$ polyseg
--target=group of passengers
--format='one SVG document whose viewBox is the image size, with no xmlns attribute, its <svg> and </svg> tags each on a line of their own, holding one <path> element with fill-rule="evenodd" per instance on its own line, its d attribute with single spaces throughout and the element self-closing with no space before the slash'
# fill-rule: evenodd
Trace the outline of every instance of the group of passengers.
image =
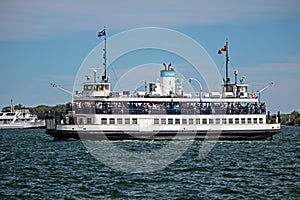
<svg viewBox="0 0 300 200">
<path fill-rule="evenodd" d="M 237 103 L 193 103 L 165 102 L 152 102 L 148 103 L 144 102 L 130 102 L 126 103 L 118 102 L 77 102 L 73 104 L 73 109 L 78 113 L 84 113 L 107 114 L 123 114 L 127 113 L 132 114 L 262 114 L 266 113 L 265 103 L 261 103 L 259 106 L 257 103 L 250 104 L 250 103 L 245 104 Z"/>
<path fill-rule="evenodd" d="M 226 104 L 222 104 L 221 106 L 217 106 L 213 109 L 215 109 L 215 112 L 213 113 L 218 113 L 235 114 L 265 114 L 266 112 L 266 108 L 265 103 L 262 103 L 258 105 L 257 103 L 251 103 L 253 104 L 248 103 L 244 105 L 243 105 L 239 103 L 233 104 L 235 103 L 228 103 Z"/>
</svg>

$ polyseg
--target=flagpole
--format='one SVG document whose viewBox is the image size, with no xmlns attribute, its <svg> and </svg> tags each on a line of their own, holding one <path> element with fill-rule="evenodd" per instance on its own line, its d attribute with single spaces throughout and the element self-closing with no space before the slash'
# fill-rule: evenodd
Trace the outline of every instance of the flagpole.
<svg viewBox="0 0 300 200">
<path fill-rule="evenodd" d="M 104 38 L 105 36 L 104 41 L 104 50 L 103 48 L 104 54 L 103 56 L 104 60 L 104 64 L 103 62 L 104 68 L 104 74 L 103 81 L 106 82 L 107 82 L 107 78 L 106 65 L 107 60 L 106 55 L 106 31 L 104 26 L 104 33 L 105 31 Z"/>
<path fill-rule="evenodd" d="M 226 46 L 225 44 L 226 48 L 226 70 L 225 79 L 226 77 L 225 82 L 226 87 L 229 83 L 230 81 L 230 80 L 228 76 L 228 65 L 229 61 L 228 48 L 228 42 L 226 39 Z"/>
</svg>

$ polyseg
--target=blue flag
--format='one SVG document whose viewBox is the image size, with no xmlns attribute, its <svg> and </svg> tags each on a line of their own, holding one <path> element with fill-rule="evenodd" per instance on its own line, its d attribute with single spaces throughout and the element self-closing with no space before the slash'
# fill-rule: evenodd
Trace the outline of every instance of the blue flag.
<svg viewBox="0 0 300 200">
<path fill-rule="evenodd" d="M 105 29 L 101 30 L 103 31 L 98 32 L 98 37 L 101 37 L 106 35 Z"/>
</svg>

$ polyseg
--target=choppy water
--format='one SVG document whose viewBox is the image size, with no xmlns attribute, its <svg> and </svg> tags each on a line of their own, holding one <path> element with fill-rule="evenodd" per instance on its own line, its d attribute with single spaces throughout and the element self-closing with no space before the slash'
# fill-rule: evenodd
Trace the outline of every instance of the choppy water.
<svg viewBox="0 0 300 200">
<path fill-rule="evenodd" d="M 137 198 L 145 199 L 236 199 L 244 197 L 248 199 L 300 199 L 300 127 L 283 127 L 282 133 L 275 136 L 272 141 L 250 142 L 218 142 L 204 159 L 199 159 L 198 154 L 203 142 L 194 142 L 178 160 L 162 169 L 148 173 L 126 173 L 111 169 L 94 158 L 80 141 L 52 141 L 52 138 L 44 134 L 44 130 L 0 130 L 1 145 L 0 168 L 0 199 L 133 199 Z M 126 151 L 133 151 L 157 149 L 164 145 L 168 142 L 148 142 L 136 141 L 134 142 L 119 142 L 115 143 L 120 148 L 126 149 Z"/>
</svg>

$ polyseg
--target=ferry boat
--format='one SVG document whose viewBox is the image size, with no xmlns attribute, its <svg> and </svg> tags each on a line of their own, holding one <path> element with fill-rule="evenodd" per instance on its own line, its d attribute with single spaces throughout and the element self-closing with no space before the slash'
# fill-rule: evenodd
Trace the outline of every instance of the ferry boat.
<svg viewBox="0 0 300 200">
<path fill-rule="evenodd" d="M 2 110 L 2 112 L 0 112 L 0 129 L 26 129 L 41 128 L 45 128 L 46 124 L 45 125 L 45 120 L 39 119 L 38 118 L 36 114 L 34 114 L 30 113 L 28 109 L 22 109 L 14 110 L 13 105 L 11 105 L 10 109 L 11 110 L 7 111 Z"/>
<path fill-rule="evenodd" d="M 74 139 L 109 140 L 214 140 L 262 140 L 272 138 L 273 135 L 281 132 L 280 123 L 280 114 L 271 117 L 269 112 L 267 112 L 265 103 L 261 103 L 256 93 L 252 93 L 248 91 L 249 85 L 245 83 L 244 78 L 237 82 L 237 73 L 235 70 L 235 82 L 231 84 L 228 74 L 228 41 L 222 50 L 226 53 L 226 75 L 223 83 L 221 87 L 221 92 L 211 92 L 205 93 L 201 91 L 198 95 L 192 95 L 184 92 L 182 84 L 176 83 L 176 70 L 169 65 L 163 64 L 160 73 L 159 81 L 147 84 L 148 90 L 135 92 L 125 91 L 112 91 L 110 82 L 106 73 L 106 48 L 104 50 L 104 74 L 101 81 L 96 81 L 97 70 L 93 69 L 94 73 L 94 80 L 87 79 L 82 85 L 82 91 L 76 91 L 73 95 L 73 102 L 68 104 L 66 114 L 58 116 L 52 115 L 46 116 L 46 134 L 52 136 L 55 140 L 74 138 Z M 106 37 L 104 46 L 106 46 Z M 264 88 L 271 86 L 271 84 Z"/>
</svg>

